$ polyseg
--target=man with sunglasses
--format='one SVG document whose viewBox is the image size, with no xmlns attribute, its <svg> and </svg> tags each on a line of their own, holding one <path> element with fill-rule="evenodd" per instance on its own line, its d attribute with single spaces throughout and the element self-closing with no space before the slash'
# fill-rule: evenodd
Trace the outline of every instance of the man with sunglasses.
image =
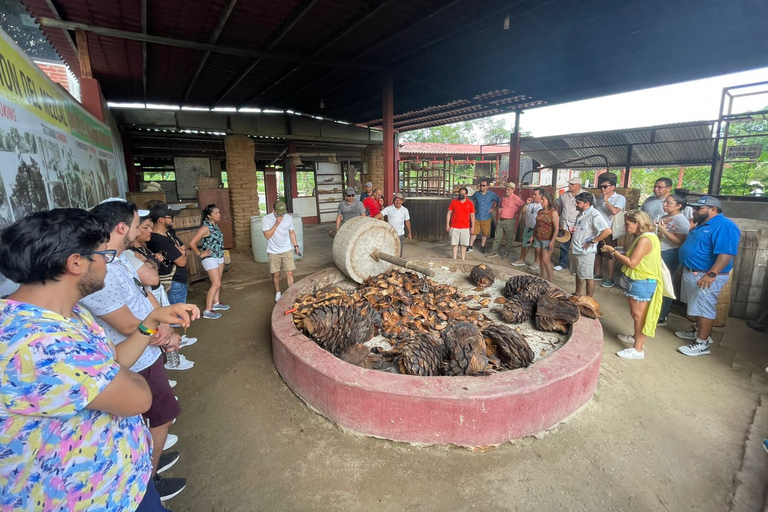
<svg viewBox="0 0 768 512">
<path fill-rule="evenodd" d="M 127 369 L 152 339 L 151 332 L 162 322 L 177 322 L 186 326 L 200 314 L 195 306 L 182 305 L 151 311 L 117 348 L 78 300 L 103 288 L 108 268 L 118 252 L 107 247 L 109 232 L 105 222 L 83 209 L 55 209 L 29 215 L 5 229 L 0 236 L 0 272 L 21 285 L 17 291 L 0 301 L 3 318 L 0 328 L 0 390 L 3 405 L 0 410 L 0 510 L 116 510 L 146 512 L 165 512 L 153 484 L 150 440 L 140 415 L 151 406 L 152 395 L 145 379 Z"/>
<path fill-rule="evenodd" d="M 361 202 L 355 199 L 355 189 L 349 186 L 345 191 L 345 200 L 339 205 L 336 220 L 336 230 L 338 231 L 342 224 L 352 218 L 359 216 L 365 216 L 366 213 L 365 208 Z"/>
<path fill-rule="evenodd" d="M 739 227 L 732 221 L 723 215 L 721 202 L 716 198 L 709 196 L 702 196 L 695 202 L 688 204 L 694 209 L 693 219 L 695 226 L 688 234 L 679 251 L 679 260 L 684 269 L 681 285 L 681 300 L 687 304 L 687 315 L 696 318 L 696 324 L 693 330 L 674 332 L 677 337 L 691 341 L 688 345 L 679 347 L 678 351 L 687 356 L 710 355 L 711 333 L 716 317 L 716 308 L 719 294 L 729 279 L 733 257 L 737 254 L 740 237 Z"/>
<path fill-rule="evenodd" d="M 141 325 L 141 321 L 161 306 L 156 298 L 146 291 L 133 267 L 120 255 L 131 246 L 138 235 L 140 215 L 144 216 L 150 213 L 145 210 L 138 210 L 134 204 L 118 198 L 106 200 L 91 210 L 92 214 L 103 220 L 110 232 L 107 248 L 115 251 L 118 257 L 108 264 L 103 288 L 84 297 L 80 302 L 96 317 L 96 321 L 104 330 L 111 341 L 117 345 L 117 360 L 146 379 L 152 394 L 152 405 L 144 414 L 149 423 L 149 427 L 153 442 L 153 467 L 156 476 L 154 482 L 162 499 L 169 499 L 181 492 L 187 486 L 184 478 L 163 478 L 156 474 L 163 450 L 171 447 L 178 440 L 176 436 L 169 437 L 168 431 L 173 420 L 179 416 L 181 409 L 170 386 L 164 367 L 163 350 L 175 350 L 179 348 L 178 337 L 171 337 L 170 324 L 160 324 L 151 344 L 135 342 L 130 336 Z"/>
<path fill-rule="evenodd" d="M 607 173 L 602 175 L 598 179 L 599 188 L 602 190 L 602 196 L 597 197 L 595 207 L 603 216 L 611 227 L 613 217 L 626 208 L 626 198 L 615 192 L 617 182 L 615 174 Z M 605 288 L 609 288 L 615 286 L 614 274 L 616 261 L 612 258 L 608 258 L 608 276 L 603 282 L 601 286 Z M 597 281 L 603 280 L 602 273 L 602 258 L 601 253 L 598 249 L 595 259 L 595 274 L 594 279 Z M 605 244 L 615 248 L 618 245 L 616 240 L 611 236 L 605 239 Z"/>
<path fill-rule="evenodd" d="M 149 215 L 154 224 L 151 237 L 147 244 L 147 248 L 154 253 L 162 253 L 167 255 L 167 260 L 174 263 L 173 265 L 161 266 L 160 271 L 161 280 L 167 273 L 173 272 L 170 288 L 167 292 L 170 304 L 185 303 L 187 299 L 188 285 L 188 275 L 187 266 L 189 249 L 175 235 L 173 228 L 173 222 L 177 212 L 164 203 L 152 205 Z M 208 318 L 211 315 L 203 315 Z"/>
</svg>

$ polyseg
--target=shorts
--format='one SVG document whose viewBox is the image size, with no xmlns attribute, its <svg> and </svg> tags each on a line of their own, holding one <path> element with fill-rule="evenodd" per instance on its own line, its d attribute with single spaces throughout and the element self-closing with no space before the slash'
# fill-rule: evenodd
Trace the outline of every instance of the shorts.
<svg viewBox="0 0 768 512">
<path fill-rule="evenodd" d="M 569 256 L 569 265 L 571 272 L 575 272 L 578 279 L 589 280 L 594 280 L 594 269 L 595 253 L 578 254 L 570 253 Z"/>
<path fill-rule="evenodd" d="M 534 239 L 533 246 L 535 249 L 538 248 L 545 249 L 552 243 L 551 240 L 544 240 Z"/>
<path fill-rule="evenodd" d="M 459 228 L 450 228 L 450 241 L 452 246 L 460 245 L 467 246 L 469 245 L 470 237 L 470 228 L 457 229 Z"/>
<path fill-rule="evenodd" d="M 681 285 L 681 300 L 687 304 L 687 314 L 690 316 L 701 317 L 714 320 L 716 317 L 716 308 L 719 295 L 723 288 L 728 282 L 730 277 L 728 274 L 718 275 L 708 289 L 699 288 L 697 284 L 698 280 L 702 277 L 703 273 L 695 273 L 685 269 L 684 268 Z"/>
<path fill-rule="evenodd" d="M 657 281 L 652 279 L 634 280 L 627 277 L 624 281 L 626 285 L 625 295 L 628 297 L 640 302 L 647 302 L 651 300 L 657 287 Z"/>
<path fill-rule="evenodd" d="M 164 357 L 159 357 L 152 365 L 145 369 L 138 372 L 146 380 L 152 394 L 152 404 L 149 410 L 143 414 L 143 417 L 149 421 L 150 428 L 158 427 L 170 422 L 181 414 L 181 409 L 170 386 L 164 367 Z"/>
<path fill-rule="evenodd" d="M 224 264 L 224 258 L 222 257 L 220 258 L 209 257 L 202 259 L 202 266 L 206 271 L 210 270 L 214 270 L 220 267 L 219 266 Z"/>
<path fill-rule="evenodd" d="M 618 240 L 614 240 L 610 235 L 606 239 L 602 240 L 598 243 L 598 250 L 599 252 L 601 246 L 603 245 L 607 245 L 611 247 L 617 247 L 618 243 Z M 610 257 L 610 255 L 605 255 L 606 257 Z"/>
<path fill-rule="evenodd" d="M 279 273 L 281 269 L 287 272 L 291 272 L 296 269 L 293 251 L 287 251 L 279 254 L 270 253 L 269 256 L 270 273 L 274 274 Z"/>
<path fill-rule="evenodd" d="M 522 241 L 522 246 L 525 247 L 529 247 L 533 245 L 533 236 L 534 228 L 532 228 L 524 227 L 524 229 Z"/>
<path fill-rule="evenodd" d="M 475 221 L 475 228 L 472 234 L 476 235 L 482 232 L 482 236 L 486 237 L 490 236 L 492 221 L 491 219 L 483 220 L 482 221 L 478 220 Z"/>
</svg>

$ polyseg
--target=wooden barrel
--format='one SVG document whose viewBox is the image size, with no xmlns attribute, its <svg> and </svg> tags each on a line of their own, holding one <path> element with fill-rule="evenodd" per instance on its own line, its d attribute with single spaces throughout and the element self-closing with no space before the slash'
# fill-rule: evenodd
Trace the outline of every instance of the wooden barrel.
<svg viewBox="0 0 768 512">
<path fill-rule="evenodd" d="M 734 218 L 733 221 L 740 227 L 741 237 L 737 254 L 734 258 L 734 266 L 732 274 L 733 286 L 729 310 L 731 316 L 738 318 L 751 319 L 759 318 L 764 311 L 768 302 L 768 275 L 765 268 L 768 260 L 768 222 L 749 219 Z"/>
</svg>

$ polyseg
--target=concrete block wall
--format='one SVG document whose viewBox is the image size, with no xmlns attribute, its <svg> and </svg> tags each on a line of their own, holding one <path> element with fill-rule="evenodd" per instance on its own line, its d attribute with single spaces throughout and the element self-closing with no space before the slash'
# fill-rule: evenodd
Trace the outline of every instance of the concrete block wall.
<svg viewBox="0 0 768 512">
<path fill-rule="evenodd" d="M 381 145 L 368 145 L 363 151 L 363 161 L 368 163 L 368 174 L 361 177 L 362 184 L 370 180 L 375 188 L 377 187 L 383 190 L 384 182 L 384 172 L 383 149 Z M 385 197 L 385 202 L 389 203 L 388 199 Z"/>
<path fill-rule="evenodd" d="M 242 251 L 250 250 L 251 244 L 250 220 L 252 216 L 260 215 L 255 162 L 255 153 L 254 142 L 245 135 L 230 135 L 225 138 L 225 147 L 230 196 L 234 241 L 235 248 Z"/>
</svg>

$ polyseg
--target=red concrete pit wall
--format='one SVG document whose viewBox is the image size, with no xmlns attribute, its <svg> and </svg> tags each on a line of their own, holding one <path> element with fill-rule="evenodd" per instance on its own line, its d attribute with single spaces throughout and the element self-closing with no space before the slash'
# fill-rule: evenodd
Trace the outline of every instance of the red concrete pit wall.
<svg viewBox="0 0 768 512">
<path fill-rule="evenodd" d="M 526 369 L 498 373 L 485 377 L 421 377 L 394 374 L 360 368 L 344 362 L 322 349 L 296 329 L 292 316 L 284 314 L 292 305 L 297 295 L 312 292 L 344 278 L 337 269 L 328 269 L 301 280 L 284 294 L 272 312 L 272 340 L 275 366 L 287 385 L 312 408 L 344 429 L 358 433 L 398 441 L 422 444 L 453 444 L 466 447 L 491 446 L 535 434 L 553 427 L 590 401 L 596 388 L 601 360 L 603 337 L 599 321 L 582 317 L 573 327 L 572 336 L 563 347 Z"/>
</svg>

